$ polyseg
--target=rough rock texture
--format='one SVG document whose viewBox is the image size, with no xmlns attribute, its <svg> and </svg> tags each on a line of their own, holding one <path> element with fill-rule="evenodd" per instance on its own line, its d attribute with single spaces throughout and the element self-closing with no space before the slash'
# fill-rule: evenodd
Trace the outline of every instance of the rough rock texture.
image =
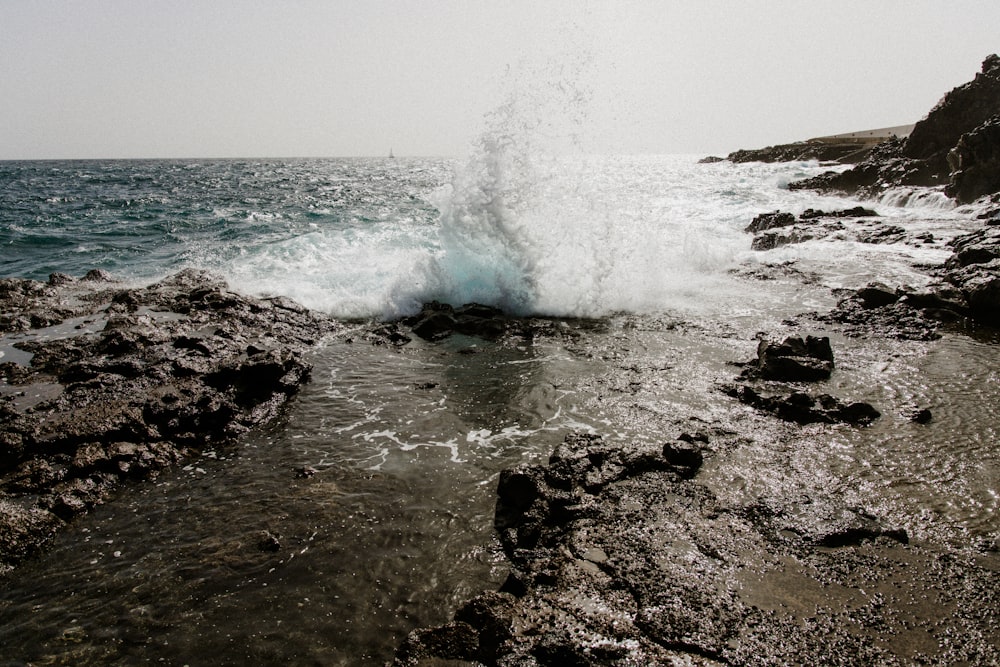
<svg viewBox="0 0 1000 667">
<path fill-rule="evenodd" d="M 862 161 L 878 141 L 850 140 L 839 142 L 827 140 L 810 140 L 801 142 L 771 146 L 761 149 L 743 149 L 731 153 L 725 158 L 734 163 L 753 162 L 783 162 L 816 160 L 822 162 L 835 162 L 843 164 L 852 164 Z"/>
<path fill-rule="evenodd" d="M 394 665 L 401 667 L 474 664 L 506 666 L 745 665 L 823 664 L 828 665 L 999 664 L 996 573 L 974 561 L 911 544 L 905 531 L 885 525 L 863 508 L 845 507 L 830 499 L 806 498 L 790 505 L 761 500 L 751 505 L 727 506 L 696 480 L 697 466 L 678 467 L 667 455 L 677 443 L 710 449 L 727 446 L 725 432 L 716 431 L 667 444 L 664 450 L 608 446 L 598 436 L 570 435 L 545 465 L 524 465 L 504 472 L 499 480 L 495 524 L 512 572 L 499 592 L 484 593 L 461 608 L 451 624 L 413 632 L 398 651 Z"/>
<path fill-rule="evenodd" d="M 767 251 L 781 246 L 826 238 L 834 238 L 874 244 L 893 243 L 904 241 L 917 244 L 934 243 L 933 235 L 926 235 L 919 238 L 908 238 L 903 228 L 882 222 L 876 212 L 859 206 L 849 209 L 827 212 L 821 210 L 807 209 L 796 218 L 792 213 L 778 211 L 758 214 L 743 231 L 754 234 L 750 249 L 758 251 Z"/>
<path fill-rule="evenodd" d="M 840 324 L 844 333 L 849 336 L 875 336 L 907 340 L 935 340 L 940 338 L 939 328 L 942 323 L 958 321 L 970 314 L 963 295 L 957 290 L 946 284 L 941 283 L 918 289 L 903 286 L 893 289 L 879 283 L 872 283 L 856 291 L 850 292 L 829 312 L 815 315 L 816 319 L 823 322 Z"/>
<path fill-rule="evenodd" d="M 770 413 L 784 420 L 800 424 L 823 423 L 844 423 L 860 426 L 869 425 L 881 416 L 877 409 L 865 402 L 857 402 L 845 403 L 828 394 L 813 395 L 804 391 L 795 390 L 786 392 L 762 391 L 745 384 L 738 384 L 722 388 L 726 393 L 744 403 L 762 411 Z"/>
<path fill-rule="evenodd" d="M 810 382 L 829 379 L 834 367 L 834 357 L 828 337 L 805 336 L 807 338 L 789 337 L 779 343 L 763 340 L 758 345 L 757 358 L 746 364 L 742 376 L 746 378 L 755 378 L 787 382 Z"/>
<path fill-rule="evenodd" d="M 467 304 L 457 308 L 434 301 L 424 305 L 420 313 L 403 321 L 418 336 L 426 340 L 438 340 L 456 333 L 493 340 L 505 333 L 514 321 L 502 313 L 499 309 L 479 304 Z"/>
<path fill-rule="evenodd" d="M 967 313 L 974 319 L 992 324 L 1000 324 L 1000 227 L 990 226 L 957 238 L 952 243 L 955 253 L 945 264 L 942 278 L 961 293 L 967 306 Z"/>
<path fill-rule="evenodd" d="M 891 140 L 877 146 L 856 167 L 840 173 L 831 172 L 791 184 L 791 189 L 809 189 L 844 192 L 864 196 L 873 196 L 888 188 L 900 186 L 948 186 L 948 193 L 961 202 L 969 202 L 981 196 L 998 192 L 997 157 L 1000 153 L 1000 132 L 997 128 L 997 115 L 1000 111 L 1000 57 L 991 54 L 983 63 L 981 72 L 972 81 L 950 91 L 913 129 L 908 138 Z"/>
<path fill-rule="evenodd" d="M 0 372 L 0 567 L 10 567 L 31 554 L 65 522 L 105 500 L 122 481 L 147 477 L 201 449 L 223 445 L 256 426 L 270 420 L 308 377 L 310 369 L 301 353 L 333 327 L 331 322 L 284 298 L 252 299 L 229 291 L 223 282 L 205 273 L 189 270 L 142 289 L 128 289 L 95 272 L 81 281 L 55 274 L 48 283 L 8 279 L 0 281 L 2 311 L 0 349 L 5 352 Z"/>
<path fill-rule="evenodd" d="M 932 340 L 940 338 L 940 324 L 967 319 L 995 327 L 1000 321 L 1000 227 L 988 226 L 953 239 L 950 244 L 954 251 L 952 255 L 936 273 L 938 280 L 918 289 L 906 286 L 893 288 L 879 283 L 872 283 L 849 293 L 828 313 L 816 315 L 817 320 L 844 325 L 844 333 L 851 336 L 874 335 L 913 340 Z"/>
<path fill-rule="evenodd" d="M 868 425 L 880 417 L 880 413 L 871 405 L 863 402 L 845 403 L 828 394 L 811 394 L 797 387 L 789 387 L 788 383 L 811 383 L 829 379 L 834 368 L 834 358 L 829 339 L 825 337 L 788 337 L 780 343 L 763 340 L 758 345 L 757 358 L 743 364 L 744 369 L 737 383 L 720 387 L 724 392 L 743 403 L 787 421 L 803 424 L 818 423 L 846 423 L 858 426 Z"/>
<path fill-rule="evenodd" d="M 996 115 L 974 130 L 962 136 L 955 147 L 948 154 L 948 164 L 951 171 L 950 182 L 945 190 L 946 194 L 955 199 L 960 203 L 970 203 L 983 196 L 1000 192 L 1000 115 Z"/>
</svg>

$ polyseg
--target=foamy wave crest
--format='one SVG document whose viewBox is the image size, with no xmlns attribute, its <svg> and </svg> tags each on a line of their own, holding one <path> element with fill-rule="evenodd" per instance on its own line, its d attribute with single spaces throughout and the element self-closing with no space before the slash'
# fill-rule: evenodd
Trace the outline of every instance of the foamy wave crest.
<svg viewBox="0 0 1000 667">
<path fill-rule="evenodd" d="M 933 211 L 944 212 L 954 210 L 957 204 L 940 190 L 929 188 L 893 188 L 885 192 L 879 197 L 878 201 L 881 205 L 904 208 L 914 208 Z"/>
</svg>

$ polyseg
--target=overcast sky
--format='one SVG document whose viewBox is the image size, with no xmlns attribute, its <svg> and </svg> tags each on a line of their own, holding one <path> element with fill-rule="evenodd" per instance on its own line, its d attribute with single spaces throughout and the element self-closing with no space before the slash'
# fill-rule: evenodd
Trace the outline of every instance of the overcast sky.
<svg viewBox="0 0 1000 667">
<path fill-rule="evenodd" d="M 588 150 L 625 153 L 714 153 L 917 121 L 950 89 L 973 78 L 986 55 L 1000 51 L 1000 1 L 805 0 L 629 0 L 598 2 L 579 0 L 0 0 L 0 159 L 103 157 L 245 157 L 386 155 L 464 155 L 491 108 L 516 87 L 581 90 L 582 128 Z"/>
</svg>

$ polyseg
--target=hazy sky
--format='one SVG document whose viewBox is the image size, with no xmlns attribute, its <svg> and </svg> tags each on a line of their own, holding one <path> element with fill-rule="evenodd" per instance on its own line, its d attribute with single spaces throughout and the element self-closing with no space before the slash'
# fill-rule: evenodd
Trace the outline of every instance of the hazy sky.
<svg viewBox="0 0 1000 667">
<path fill-rule="evenodd" d="M 918 121 L 950 89 L 973 78 L 986 55 L 1000 51 L 1000 1 L 805 0 L 631 0 L 595 2 L 580 0 L 0 0 L 0 158 L 315 156 L 385 155 L 391 147 L 399 155 L 463 155 L 483 126 L 483 117 L 511 90 L 577 90 L 590 102 L 580 108 L 587 149 L 626 153 L 718 153 L 836 133 Z"/>
</svg>

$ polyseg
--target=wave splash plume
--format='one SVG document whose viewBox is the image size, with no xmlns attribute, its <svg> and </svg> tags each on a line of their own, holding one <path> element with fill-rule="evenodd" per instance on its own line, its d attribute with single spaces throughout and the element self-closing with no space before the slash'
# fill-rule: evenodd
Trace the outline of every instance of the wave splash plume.
<svg viewBox="0 0 1000 667">
<path fill-rule="evenodd" d="M 514 94 L 487 117 L 486 127 L 465 165 L 455 172 L 452 182 L 436 192 L 431 200 L 440 212 L 438 249 L 418 266 L 418 280 L 403 279 L 395 291 L 395 310 L 413 311 L 419 302 L 434 299 L 458 305 L 469 301 L 493 305 L 511 313 L 571 316 L 598 316 L 621 310 L 640 311 L 660 309 L 665 299 L 676 301 L 718 278 L 720 269 L 730 264 L 742 243 L 737 231 L 713 218 L 719 211 L 691 209 L 699 204 L 682 172 L 691 168 L 694 159 L 601 158 L 584 156 L 574 150 L 576 130 L 585 114 L 586 95 L 568 83 L 559 82 Z M 558 156 L 553 146 L 571 147 Z"/>
</svg>

